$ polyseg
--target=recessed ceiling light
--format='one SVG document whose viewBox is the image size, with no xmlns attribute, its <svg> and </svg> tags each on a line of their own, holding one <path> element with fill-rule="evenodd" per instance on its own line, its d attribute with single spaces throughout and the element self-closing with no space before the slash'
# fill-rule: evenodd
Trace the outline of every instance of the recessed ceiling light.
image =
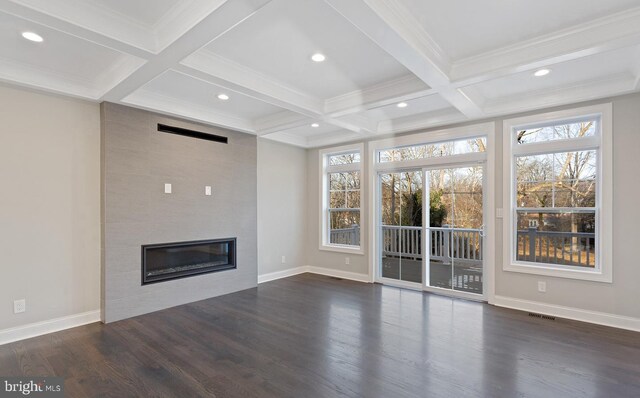
<svg viewBox="0 0 640 398">
<path fill-rule="evenodd" d="M 219 99 L 225 101 L 229 99 L 229 96 L 226 94 L 220 94 L 216 97 Z"/>
<path fill-rule="evenodd" d="M 318 123 L 315 123 L 311 124 L 311 127 L 316 128 L 320 127 L 319 126 L 319 124 Z"/>
<path fill-rule="evenodd" d="M 320 53 L 316 53 L 311 56 L 312 61 L 317 62 L 321 62 L 325 61 L 326 58 L 324 54 Z"/>
<path fill-rule="evenodd" d="M 404 108 L 408 106 L 409 105 L 405 102 L 401 102 L 397 104 L 397 107 L 400 108 Z"/>
<path fill-rule="evenodd" d="M 28 40 L 35 42 L 42 42 L 43 40 L 43 38 L 39 35 L 33 32 L 23 32 L 22 35 L 22 37 Z"/>
<path fill-rule="evenodd" d="M 539 77 L 545 76 L 549 74 L 552 71 L 549 69 L 544 68 L 546 69 L 541 69 L 537 70 L 534 74 L 534 76 Z"/>
</svg>

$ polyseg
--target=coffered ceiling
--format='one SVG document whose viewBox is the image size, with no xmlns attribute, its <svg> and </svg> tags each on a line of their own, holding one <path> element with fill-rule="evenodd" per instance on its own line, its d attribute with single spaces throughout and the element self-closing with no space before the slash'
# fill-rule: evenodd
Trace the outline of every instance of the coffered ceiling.
<svg viewBox="0 0 640 398">
<path fill-rule="evenodd" d="M 640 91 L 640 0 L 613 0 L 590 2 L 579 0 L 467 0 L 449 1 L 427 0 L 0 0 L 0 77 L 2 81 L 96 101 L 110 101 L 217 125 L 304 147 L 322 146 L 383 134 L 403 132 L 510 113 Z M 24 32 L 36 32 L 44 41 L 34 43 L 21 37 Z M 324 54 L 324 62 L 313 62 L 313 54 Z M 533 76 L 540 69 L 551 71 L 544 77 Z"/>
</svg>

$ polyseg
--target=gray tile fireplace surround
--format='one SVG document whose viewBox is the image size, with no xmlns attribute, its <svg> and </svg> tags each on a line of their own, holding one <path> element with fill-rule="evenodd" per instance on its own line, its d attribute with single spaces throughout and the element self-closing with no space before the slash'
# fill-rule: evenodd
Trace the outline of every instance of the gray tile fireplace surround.
<svg viewBox="0 0 640 398">
<path fill-rule="evenodd" d="M 253 287 L 257 285 L 257 234 L 256 171 L 257 145 L 255 136 L 189 122 L 111 103 L 103 103 L 101 107 L 102 157 L 102 311 L 104 322 L 111 322 L 165 308 Z M 237 269 L 195 276 L 141 286 L 141 246 L 148 244 L 237 237 Z M 229 137 L 227 144 L 157 132 L 158 123 Z M 172 194 L 164 194 L 164 186 L 172 183 Z M 212 186 L 212 196 L 205 196 L 205 186 Z"/>
</svg>

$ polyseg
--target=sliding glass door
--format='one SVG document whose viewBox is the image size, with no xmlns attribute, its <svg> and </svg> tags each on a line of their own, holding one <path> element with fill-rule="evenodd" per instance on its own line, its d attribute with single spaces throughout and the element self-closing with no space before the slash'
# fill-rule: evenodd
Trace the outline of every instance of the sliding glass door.
<svg viewBox="0 0 640 398">
<path fill-rule="evenodd" d="M 423 280 L 423 210 L 422 205 L 423 183 L 423 170 L 394 173 L 384 173 L 379 175 L 381 199 L 380 214 L 382 220 L 380 234 L 382 243 L 381 252 L 381 276 L 385 278 L 422 284 Z"/>
<path fill-rule="evenodd" d="M 483 224 L 483 176 L 484 166 L 475 164 L 462 166 L 378 173 L 379 199 L 378 206 L 379 274 L 381 282 L 431 290 L 459 292 L 463 295 L 483 295 L 483 249 L 484 243 Z"/>
<path fill-rule="evenodd" d="M 429 221 L 427 232 L 430 247 L 427 266 L 428 270 L 428 287 L 448 289 L 478 294 L 483 293 L 483 189 L 483 166 L 472 166 L 467 167 L 446 168 L 425 170 L 429 194 Z"/>
</svg>

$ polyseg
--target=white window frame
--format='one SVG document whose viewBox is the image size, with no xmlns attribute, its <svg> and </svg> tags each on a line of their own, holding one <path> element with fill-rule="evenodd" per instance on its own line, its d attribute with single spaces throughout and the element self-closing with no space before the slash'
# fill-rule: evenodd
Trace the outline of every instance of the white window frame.
<svg viewBox="0 0 640 398">
<path fill-rule="evenodd" d="M 319 151 L 320 193 L 321 197 L 320 204 L 320 229 L 319 249 L 321 250 L 353 254 L 364 255 L 363 246 L 364 232 L 366 229 L 366 221 L 363 215 L 364 195 L 364 185 L 365 181 L 364 174 L 364 143 L 328 148 Z M 330 229 L 328 212 L 329 202 L 329 188 L 328 173 L 350 172 L 359 171 L 360 185 L 360 205 L 359 209 L 360 217 L 360 229 L 361 233 L 359 245 L 355 246 L 335 244 L 330 243 L 329 236 L 329 229 Z M 358 152 L 360 156 L 360 163 L 336 165 L 329 165 L 328 161 L 330 156 L 352 153 Z"/>
<path fill-rule="evenodd" d="M 612 103 L 602 104 L 503 120 L 503 205 L 504 209 L 503 229 L 504 233 L 503 246 L 503 270 L 537 275 L 612 283 L 612 207 L 613 201 L 612 124 Z M 515 157 L 520 156 L 575 151 L 578 150 L 596 150 L 598 154 L 596 185 L 596 268 L 592 270 L 584 270 L 577 267 L 517 261 L 515 256 L 517 221 L 516 206 Z M 514 132 L 521 129 L 567 123 L 584 119 L 585 118 L 597 118 L 600 127 L 595 136 L 539 142 L 517 145 Z"/>
</svg>

